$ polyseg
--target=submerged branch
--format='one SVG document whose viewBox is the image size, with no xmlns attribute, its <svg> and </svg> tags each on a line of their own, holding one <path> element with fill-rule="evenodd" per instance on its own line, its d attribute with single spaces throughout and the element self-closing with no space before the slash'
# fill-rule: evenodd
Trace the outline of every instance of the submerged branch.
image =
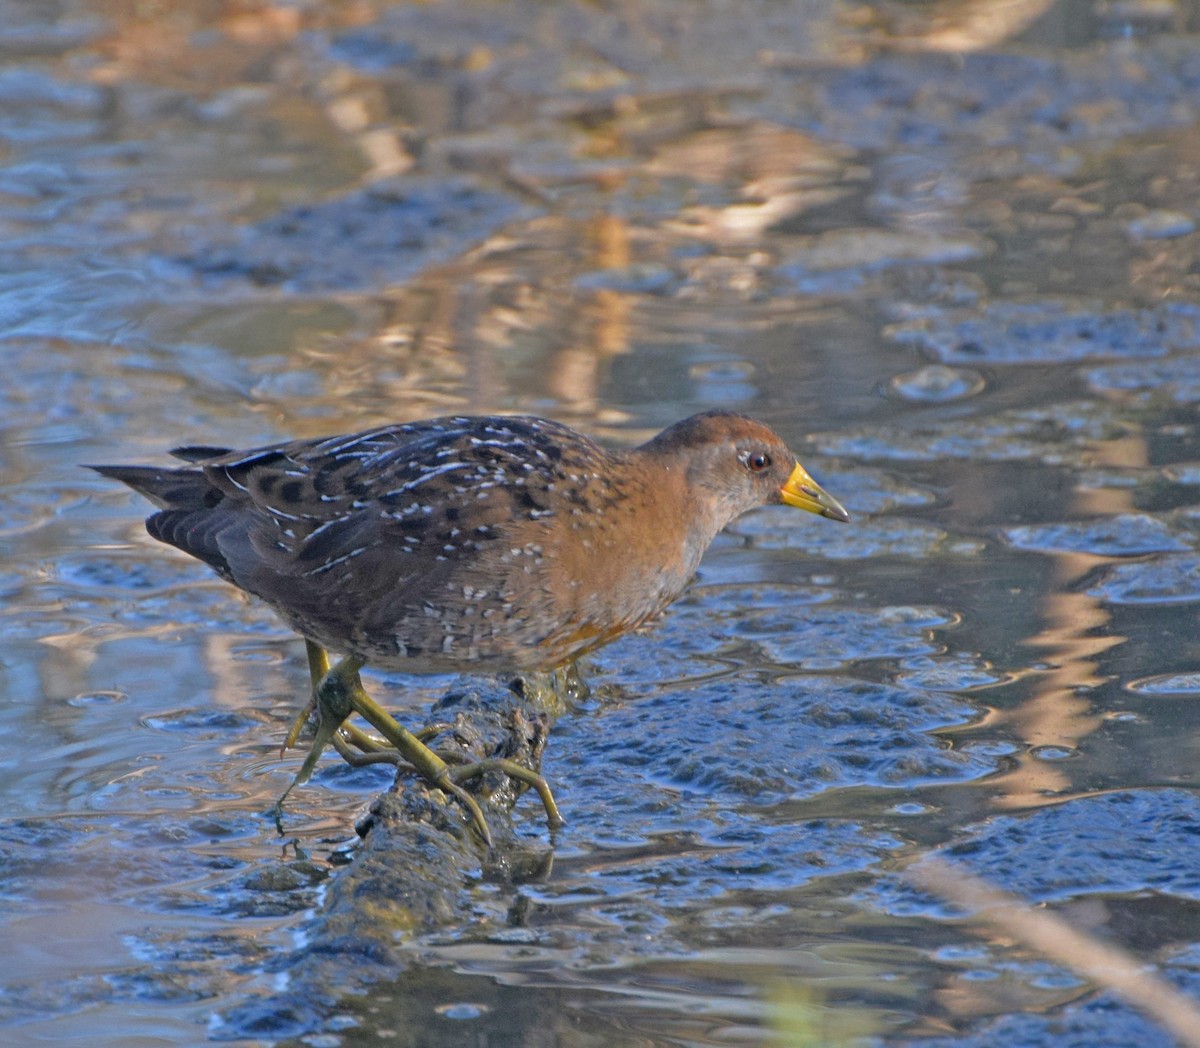
<svg viewBox="0 0 1200 1048">
<path fill-rule="evenodd" d="M 322 904 L 302 932 L 303 945 L 270 966 L 275 975 L 287 974 L 285 991 L 247 1002 L 221 1017 L 220 1037 L 294 1037 L 316 1030 L 342 1000 L 371 983 L 398 978 L 409 966 L 412 955 L 404 948 L 418 937 L 472 920 L 479 906 L 471 885 L 481 877 L 517 883 L 545 875 L 552 854 L 547 847 L 531 855 L 518 844 L 511 811 L 528 786 L 494 770 L 466 782 L 483 810 L 494 840 L 491 852 L 471 830 L 467 813 L 456 800 L 401 768 L 391 789 L 375 798 L 357 828 L 363 839 L 351 862 L 330 879 Z M 450 693 L 431 709 L 427 726 L 440 729 L 436 747 L 452 759 L 473 761 L 502 758 L 537 773 L 550 724 L 562 701 L 558 680 L 533 678 L 516 680 L 507 688 L 500 681 Z"/>
</svg>

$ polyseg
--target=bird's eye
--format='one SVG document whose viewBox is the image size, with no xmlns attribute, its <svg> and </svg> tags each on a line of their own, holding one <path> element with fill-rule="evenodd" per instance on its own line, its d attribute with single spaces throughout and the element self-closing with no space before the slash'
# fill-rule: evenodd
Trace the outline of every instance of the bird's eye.
<svg viewBox="0 0 1200 1048">
<path fill-rule="evenodd" d="M 760 473 L 769 468 L 771 464 L 771 457 L 765 452 L 758 451 L 749 453 L 745 460 L 745 464 L 750 471 L 756 473 Z"/>
</svg>

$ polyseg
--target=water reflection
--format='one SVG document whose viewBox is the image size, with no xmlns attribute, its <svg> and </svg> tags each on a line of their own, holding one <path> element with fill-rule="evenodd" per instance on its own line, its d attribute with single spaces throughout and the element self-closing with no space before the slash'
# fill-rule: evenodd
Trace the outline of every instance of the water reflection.
<svg viewBox="0 0 1200 1048">
<path fill-rule="evenodd" d="M 799 1037 L 826 1013 L 891 1040 L 953 1032 L 959 1043 L 1055 1043 L 1054 1022 L 1092 1044 L 1153 1043 L 1158 1035 L 1049 965 L 965 935 L 888 874 L 924 848 L 951 850 L 1035 902 L 1093 918 L 1191 987 L 1197 872 L 1188 834 L 1194 825 L 1197 379 L 1195 193 L 1194 17 L 1163 4 L 1168 35 L 1142 10 L 1132 39 L 1104 46 L 1116 9 L 1085 22 L 1015 4 L 910 5 L 889 39 L 833 8 L 749 4 L 736 17 L 709 7 L 364 3 L 307 9 L 261 4 L 76 3 L 12 6 L 0 35 L 0 351 L 8 367 L 0 385 L 0 782 L 7 805 L 0 832 L 5 942 L 0 1010 L 13 1038 L 195 1044 L 208 1030 L 250 1040 L 312 1032 L 338 1041 L 675 1043 Z M 385 937 L 372 966 L 337 953 L 325 907 L 355 868 L 353 821 L 387 776 L 328 762 L 294 804 L 282 839 L 264 813 L 296 769 L 276 748 L 307 687 L 301 651 L 266 611 L 148 542 L 138 504 L 77 468 L 80 461 L 138 461 L 187 440 L 242 445 L 459 410 L 532 410 L 626 443 L 712 404 L 748 410 L 775 423 L 858 518 L 855 528 L 815 530 L 766 510 L 721 537 L 693 590 L 661 624 L 597 654 L 591 699 L 555 726 L 546 763 L 569 821 L 547 877 L 514 886 L 469 873 L 462 912 L 425 933 Z M 373 683 L 403 711 L 425 711 L 449 682 L 388 675 Z M 545 848 L 533 805 L 520 832 Z M 962 61 L 906 55 L 953 45 Z"/>
<path fill-rule="evenodd" d="M 901 3 L 863 4 L 855 13 L 855 21 L 871 29 L 871 37 L 877 46 L 902 50 L 942 52 L 958 54 L 982 51 L 1020 34 L 1055 6 L 1055 0 L 940 0 L 934 3 L 911 5 Z"/>
<path fill-rule="evenodd" d="M 1038 673 L 1031 697 L 1005 716 L 1028 749 L 1014 769 L 997 781 L 1001 792 L 1000 805 L 1020 808 L 1044 803 L 1046 797 L 1059 797 L 1075 788 L 1069 770 L 1058 763 L 1060 755 L 1073 753 L 1102 721 L 1103 711 L 1095 706 L 1091 694 L 1111 677 L 1103 675 L 1104 653 L 1127 640 L 1108 629 L 1111 616 L 1096 595 L 1078 589 L 1078 583 L 1094 569 L 1098 556 L 1084 545 L 1077 550 L 1065 549 L 1053 552 L 1053 589 L 1043 600 L 1045 627 L 1026 641 L 1045 659 L 1045 669 Z M 1117 520 L 1134 506 L 1132 491 L 1122 488 L 1076 489 L 1072 505 L 1062 507 L 1068 516 Z M 1134 436 L 1102 443 L 1095 447 L 1097 467 L 1138 468 L 1147 465 L 1147 451 L 1143 438 Z"/>
</svg>

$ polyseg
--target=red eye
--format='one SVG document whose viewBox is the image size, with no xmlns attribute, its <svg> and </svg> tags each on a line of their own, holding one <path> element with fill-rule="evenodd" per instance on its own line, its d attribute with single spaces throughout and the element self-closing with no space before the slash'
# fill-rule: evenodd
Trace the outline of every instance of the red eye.
<svg viewBox="0 0 1200 1048">
<path fill-rule="evenodd" d="M 745 461 L 747 467 L 751 472 L 758 473 L 762 472 L 771 466 L 771 459 L 769 455 L 763 452 L 752 452 L 747 457 Z"/>
</svg>

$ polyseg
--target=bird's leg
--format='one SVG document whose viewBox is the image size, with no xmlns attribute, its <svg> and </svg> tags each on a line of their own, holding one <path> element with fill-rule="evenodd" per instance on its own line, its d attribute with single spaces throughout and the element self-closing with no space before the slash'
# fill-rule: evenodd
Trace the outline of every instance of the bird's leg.
<svg viewBox="0 0 1200 1048">
<path fill-rule="evenodd" d="M 294 788 L 308 780 L 322 751 L 329 743 L 353 708 L 351 697 L 355 689 L 362 691 L 358 671 L 364 663 L 357 656 L 346 656 L 333 668 L 327 671 L 314 688 L 314 700 L 318 713 L 317 729 L 311 748 L 298 773 L 276 803 L 275 810 L 277 817 L 281 812 L 284 801 Z M 328 664 L 328 654 L 322 649 L 308 641 L 310 670 L 322 663 Z"/>
<path fill-rule="evenodd" d="M 516 762 L 501 757 L 468 762 L 453 768 L 420 739 L 397 722 L 362 690 L 360 685 L 353 701 L 354 709 L 396 747 L 397 751 L 431 784 L 457 797 L 471 815 L 473 826 L 487 845 L 491 847 L 491 837 L 477 800 L 457 784 L 483 775 L 493 770 L 502 772 L 533 787 L 539 795 L 546 810 L 548 827 L 553 831 L 565 824 L 548 783 L 540 774 Z"/>
<path fill-rule="evenodd" d="M 471 814 L 474 827 L 490 848 L 491 839 L 478 804 L 473 796 L 462 789 L 458 784 L 479 777 L 491 771 L 499 771 L 534 788 L 542 801 L 546 811 L 548 828 L 554 830 L 565 824 L 547 781 L 537 772 L 514 761 L 503 758 L 472 759 L 451 751 L 445 759 L 425 745 L 426 740 L 452 726 L 445 724 L 433 725 L 419 738 L 398 723 L 363 691 L 360 686 L 355 696 L 354 709 L 396 747 L 396 751 L 406 760 L 430 783 L 458 798 Z M 455 760 L 456 766 L 451 769 L 446 760 Z"/>
<path fill-rule="evenodd" d="M 286 750 L 295 746 L 300 734 L 317 705 L 317 692 L 320 682 L 328 673 L 331 665 L 328 652 L 321 646 L 305 638 L 307 659 L 310 673 L 311 689 L 310 698 L 291 725 L 280 750 L 281 757 L 285 754 Z"/>
<path fill-rule="evenodd" d="M 477 800 L 454 781 L 448 765 L 415 735 L 401 725 L 367 695 L 358 680 L 357 665 L 354 670 L 356 688 L 350 696 L 350 706 L 383 735 L 395 748 L 398 754 L 432 785 L 454 796 L 469 812 L 472 826 L 490 850 L 493 840 Z M 343 662 L 332 672 L 337 673 Z M 323 704 L 323 696 L 319 701 Z"/>
<path fill-rule="evenodd" d="M 455 797 L 468 811 L 473 829 L 490 849 L 492 838 L 478 801 L 459 784 L 494 770 L 501 771 L 535 788 L 543 802 L 551 830 L 564 824 L 546 780 L 537 773 L 513 761 L 496 758 L 451 767 L 417 735 L 404 728 L 367 694 L 358 675 L 364 661 L 356 656 L 346 656 L 330 669 L 328 652 L 313 642 L 306 641 L 310 671 L 313 678 L 313 698 L 318 714 L 318 726 L 312 746 L 296 776 L 275 806 L 278 814 L 292 789 L 308 780 L 323 749 L 331 743 L 350 763 L 407 763 L 430 784 Z M 394 750 L 385 747 L 366 733 L 342 722 L 354 711 L 379 731 Z M 339 734 L 343 734 L 364 753 L 354 755 Z M 307 717 L 307 711 L 292 731 L 297 735 Z M 446 726 L 436 725 L 434 734 Z M 289 743 L 295 741 L 289 732 Z"/>
<path fill-rule="evenodd" d="M 364 660 L 354 655 L 346 656 L 329 670 L 327 652 L 311 642 L 307 642 L 310 670 L 314 677 L 323 669 L 327 669 L 314 684 L 314 699 L 319 716 L 317 730 L 312 746 L 295 778 L 276 804 L 277 815 L 291 790 L 309 778 L 323 749 L 333 740 L 350 714 L 356 711 L 378 729 L 397 751 L 395 756 L 388 755 L 392 761 L 403 758 L 431 784 L 456 797 L 468 809 L 473 827 L 490 849 L 492 842 L 490 832 L 477 801 L 450 778 L 448 766 L 413 734 L 402 727 L 369 697 L 362 686 L 359 672 Z M 354 729 L 371 746 L 369 736 Z"/>
<path fill-rule="evenodd" d="M 397 768 L 403 764 L 403 760 L 395 749 L 376 742 L 364 733 L 364 737 L 372 743 L 372 747 L 364 747 L 360 741 L 354 739 L 354 745 L 359 746 L 358 750 L 353 749 L 347 739 L 347 726 L 343 725 L 342 731 L 334 734 L 331 743 L 336 752 L 352 767 L 362 767 L 380 764 L 389 764 Z"/>
<path fill-rule="evenodd" d="M 295 746 L 302 731 L 317 707 L 317 690 L 321 682 L 330 670 L 331 664 L 328 652 L 313 641 L 306 639 L 305 643 L 311 682 L 311 693 L 308 701 L 292 723 L 280 749 L 280 757 L 284 756 L 286 750 Z M 351 724 L 343 724 L 341 730 L 347 741 L 365 753 L 376 753 L 386 748 L 383 743 Z M 345 757 L 342 747 L 338 747 L 340 753 Z"/>
<path fill-rule="evenodd" d="M 317 707 L 317 690 L 321 681 L 330 670 L 331 664 L 328 652 L 318 644 L 306 638 L 305 643 L 311 683 L 310 698 L 292 723 L 280 749 L 280 757 L 284 756 L 285 751 L 295 746 L 302 731 Z M 347 741 L 366 754 L 380 753 L 386 749 L 384 743 L 351 724 L 343 724 L 341 731 Z M 439 723 L 424 727 L 415 734 L 423 743 L 449 728 L 447 724 Z M 338 746 L 339 752 L 348 760 L 347 752 Z"/>
</svg>

